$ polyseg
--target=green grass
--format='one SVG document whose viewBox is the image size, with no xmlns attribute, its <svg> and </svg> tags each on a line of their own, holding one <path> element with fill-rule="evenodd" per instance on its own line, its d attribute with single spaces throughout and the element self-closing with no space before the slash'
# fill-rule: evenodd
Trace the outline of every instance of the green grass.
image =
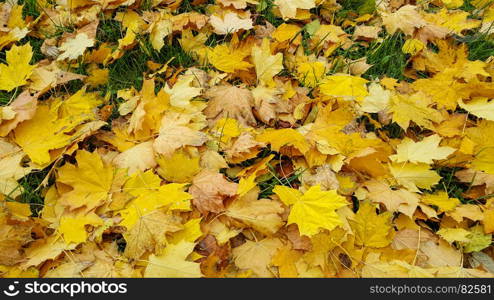
<svg viewBox="0 0 494 300">
<path fill-rule="evenodd" d="M 300 170 L 295 171 L 293 175 L 287 177 L 279 176 L 275 169 L 272 165 L 268 163 L 268 169 L 269 173 L 265 175 L 260 177 L 261 182 L 257 185 L 259 186 L 260 190 L 259 198 L 266 198 L 273 194 L 273 190 L 276 185 L 279 185 L 291 187 L 298 186 L 301 184 L 299 179 L 305 170 L 299 171 Z"/>
<path fill-rule="evenodd" d="M 43 189 L 40 187 L 43 181 L 49 172 L 49 168 L 45 168 L 47 169 L 32 172 L 28 174 L 19 180 L 17 188 L 10 193 L 20 191 L 20 195 L 14 198 L 7 194 L 7 201 L 12 201 L 29 204 L 32 212 L 33 216 L 37 217 L 39 213 L 42 209 L 44 204 L 44 197 L 42 194 Z"/>
<path fill-rule="evenodd" d="M 404 43 L 404 37 L 402 33 L 397 33 L 386 38 L 380 43 L 375 43 L 371 44 L 370 48 L 366 54 L 367 58 L 367 63 L 373 66 L 367 70 L 363 77 L 366 77 L 370 79 L 379 78 L 386 76 L 403 80 L 405 75 L 403 75 L 407 62 L 407 57 L 402 51 L 402 47 Z"/>
<path fill-rule="evenodd" d="M 23 17 L 25 18 L 28 16 L 32 16 L 30 17 L 36 18 L 40 16 L 40 11 L 37 2 L 37 0 L 18 0 L 18 4 L 20 5 L 24 5 L 23 10 Z"/>
<path fill-rule="evenodd" d="M 283 22 L 282 18 L 278 17 L 273 13 L 273 9 L 275 6 L 273 0 L 261 0 L 258 5 L 256 9 L 259 14 L 259 16 L 256 20 L 256 24 L 264 24 L 265 22 L 266 21 L 270 23 L 274 26 L 276 27 L 280 26 Z"/>
<path fill-rule="evenodd" d="M 115 93 L 119 90 L 132 87 L 132 86 L 139 90 L 141 88 L 143 79 L 143 72 L 147 69 L 146 65 L 147 57 L 141 53 L 140 49 L 137 48 L 126 52 L 121 58 L 117 60 L 109 66 L 109 77 L 108 88 L 110 92 Z"/>
<path fill-rule="evenodd" d="M 469 190 L 470 184 L 464 182 L 460 182 L 454 175 L 457 171 L 463 169 L 459 167 L 439 167 L 436 171 L 441 177 L 441 179 L 437 185 L 431 189 L 434 191 L 441 190 L 446 192 L 450 198 L 455 198 L 459 199 L 462 204 L 471 203 L 472 200 L 464 198 L 463 194 Z"/>
<path fill-rule="evenodd" d="M 169 62 L 169 66 L 178 67 L 182 66 L 186 68 L 191 66 L 196 62 L 193 58 L 181 48 L 177 40 L 175 38 L 171 44 L 165 43 L 164 47 L 159 51 L 154 50 L 146 37 L 139 38 L 139 45 L 133 49 L 128 51 L 119 59 L 109 65 L 109 77 L 108 90 L 112 93 L 116 93 L 118 90 L 133 87 L 140 89 L 142 85 L 143 78 L 143 74 L 147 69 L 146 62 L 150 60 L 154 62 L 163 64 Z"/>
<path fill-rule="evenodd" d="M 494 56 L 494 39 L 490 38 L 488 34 L 482 33 L 478 33 L 472 36 L 468 36 L 462 39 L 467 45 L 469 50 L 469 60 L 479 60 L 484 61 L 491 56 Z"/>
<path fill-rule="evenodd" d="M 48 168 L 43 170 L 39 171 L 32 172 L 21 179 L 19 182 L 22 192 L 20 196 L 20 202 L 30 204 L 33 215 L 37 216 L 43 207 L 44 203 L 44 197 L 42 194 L 42 189 L 40 186 L 42 182 L 49 172 Z"/>
<path fill-rule="evenodd" d="M 376 9 L 376 0 L 343 0 L 339 2 L 343 9 L 341 10 L 345 11 L 349 11 L 357 12 L 361 15 L 365 14 L 369 14 L 373 13 Z"/>
<path fill-rule="evenodd" d="M 6 105 L 15 99 L 22 91 L 22 89 L 18 88 L 9 92 L 5 91 L 0 91 L 0 106 Z"/>
<path fill-rule="evenodd" d="M 203 14 L 205 14 L 207 5 L 211 4 L 215 4 L 213 3 L 215 2 L 210 0 L 203 4 L 199 5 L 193 5 L 191 0 L 183 0 L 178 10 L 178 13 L 197 12 Z"/>
<path fill-rule="evenodd" d="M 122 23 L 115 20 L 107 20 L 103 19 L 103 20 L 98 27 L 97 31 L 96 40 L 101 43 L 105 42 L 112 43 L 118 43 L 118 39 L 122 38 L 123 36 L 123 32 L 121 24 Z"/>
</svg>

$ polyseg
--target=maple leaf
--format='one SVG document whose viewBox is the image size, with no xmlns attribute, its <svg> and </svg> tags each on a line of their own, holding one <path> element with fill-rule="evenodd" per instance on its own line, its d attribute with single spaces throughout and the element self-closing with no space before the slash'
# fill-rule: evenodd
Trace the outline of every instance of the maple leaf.
<svg viewBox="0 0 494 300">
<path fill-rule="evenodd" d="M 27 167 L 20 165 L 25 155 L 25 153 L 18 147 L 8 142 L 2 138 L 0 138 L 0 195 L 9 195 L 12 197 L 16 197 L 22 192 L 18 190 L 18 183 L 17 181 L 29 173 L 32 169 L 32 167 L 28 166 Z"/>
<path fill-rule="evenodd" d="M 19 47 L 17 45 L 13 45 L 11 49 L 6 52 L 6 60 L 7 64 L 0 64 L 0 90 L 10 91 L 20 86 L 25 85 L 36 67 L 37 66 L 29 64 L 32 57 L 32 49 L 31 44 L 27 43 Z"/>
<path fill-rule="evenodd" d="M 459 10 L 449 12 L 447 8 L 442 8 L 438 13 L 434 14 L 430 14 L 426 16 L 426 20 L 441 27 L 443 27 L 457 34 L 461 34 L 462 31 L 469 29 L 475 28 L 480 26 L 481 22 L 480 20 L 468 19 L 469 13 Z"/>
<path fill-rule="evenodd" d="M 232 34 L 242 29 L 247 30 L 251 29 L 253 26 L 252 20 L 249 18 L 240 18 L 237 14 L 232 12 L 228 12 L 221 18 L 217 16 L 213 15 L 210 18 L 209 22 L 213 27 L 216 34 L 224 35 L 228 34 Z"/>
<path fill-rule="evenodd" d="M 426 204 L 436 206 L 440 212 L 446 211 L 450 211 L 460 204 L 459 200 L 455 198 L 449 198 L 447 193 L 443 191 L 440 191 L 433 194 L 427 194 L 422 197 L 421 202 L 425 203 Z"/>
<path fill-rule="evenodd" d="M 462 242 L 469 242 L 470 240 L 469 236 L 471 235 L 470 232 L 464 229 L 460 228 L 443 228 L 439 230 L 436 233 L 448 242 L 451 243 L 455 241 Z"/>
<path fill-rule="evenodd" d="M 347 75 L 331 75 L 324 79 L 320 86 L 321 93 L 328 96 L 339 97 L 346 99 L 361 101 L 364 97 L 368 95 L 366 84 L 368 81 L 360 77 L 353 76 Z"/>
<path fill-rule="evenodd" d="M 237 184 L 227 181 L 222 174 L 208 170 L 204 170 L 195 176 L 192 182 L 192 185 L 189 189 L 190 194 L 194 196 L 193 203 L 201 212 L 213 212 L 217 213 L 225 210 L 223 202 L 225 198 L 235 196 L 237 189 Z"/>
<path fill-rule="evenodd" d="M 278 266 L 280 278 L 293 278 L 298 276 L 297 268 L 295 263 L 299 260 L 302 255 L 301 253 L 291 249 L 288 247 L 282 247 L 276 254 L 272 259 L 272 263 L 274 266 Z"/>
<path fill-rule="evenodd" d="M 483 229 L 482 226 L 478 225 L 471 228 L 470 233 L 469 241 L 466 242 L 465 247 L 465 253 L 476 252 L 480 251 L 486 248 L 491 245 L 492 239 L 492 235 L 490 234 L 485 234 Z"/>
<path fill-rule="evenodd" d="M 82 150 L 77 152 L 76 157 L 78 166 L 67 164 L 60 169 L 59 175 L 57 181 L 71 186 L 74 189 L 62 195 L 61 202 L 65 205 L 72 209 L 84 207 L 85 211 L 90 211 L 104 204 L 108 199 L 113 178 L 113 169 L 106 167 L 98 154 L 94 152 L 92 153 Z"/>
<path fill-rule="evenodd" d="M 185 185 L 172 183 L 170 184 L 160 185 L 160 178 L 150 171 L 143 173 L 137 173 L 125 183 L 124 188 L 127 192 L 136 197 L 128 203 L 125 209 L 121 210 L 120 213 L 123 219 L 120 225 L 124 226 L 130 229 L 139 221 L 139 218 L 156 210 L 161 208 L 165 208 L 169 210 L 177 210 L 186 211 L 190 210 L 190 200 L 192 197 L 189 193 L 183 192 Z"/>
<path fill-rule="evenodd" d="M 217 86 L 211 89 L 206 93 L 206 97 L 209 98 L 208 104 L 204 112 L 206 116 L 210 119 L 212 123 L 216 123 L 220 118 L 227 118 L 236 119 L 242 126 L 255 125 L 256 121 L 252 112 L 253 100 L 252 94 L 248 89 L 227 85 L 223 85 L 221 86 Z"/>
<path fill-rule="evenodd" d="M 23 149 L 35 163 L 42 165 L 50 162 L 50 150 L 61 148 L 66 146 L 87 134 L 87 132 L 98 128 L 106 124 L 100 121 L 84 124 L 87 126 L 80 126 L 83 122 L 95 119 L 94 107 L 101 103 L 99 98 L 89 96 L 80 91 L 73 96 L 71 101 L 64 102 L 60 106 L 52 102 L 51 105 L 38 105 L 35 115 L 30 119 L 19 124 L 14 130 L 15 136 L 15 140 Z M 37 124 L 46 124 L 42 128 Z"/>
<path fill-rule="evenodd" d="M 173 106 L 183 108 L 189 106 L 191 99 L 201 94 L 202 88 L 197 88 L 191 85 L 195 78 L 193 75 L 187 75 L 185 76 L 180 76 L 176 83 L 174 84 L 172 88 L 165 86 L 164 91 L 170 95 L 170 104 Z"/>
<path fill-rule="evenodd" d="M 122 168 L 127 168 L 129 173 L 132 174 L 138 171 L 145 171 L 148 169 L 155 167 L 157 164 L 154 155 L 153 141 L 148 141 L 137 145 L 124 151 L 116 156 L 112 161 L 117 167 Z"/>
<path fill-rule="evenodd" d="M 244 132 L 235 140 L 231 146 L 225 149 L 226 159 L 230 162 L 235 163 L 239 163 L 248 159 L 255 157 L 260 150 L 260 148 L 265 144 L 255 140 L 252 134 L 247 132 Z"/>
<path fill-rule="evenodd" d="M 164 45 L 164 38 L 172 33 L 173 29 L 173 23 L 170 15 L 166 14 L 161 14 L 158 19 L 153 22 L 148 29 L 150 32 L 149 38 L 154 49 L 160 51 Z"/>
<path fill-rule="evenodd" d="M 159 175 L 171 182 L 182 183 L 191 182 L 192 178 L 201 170 L 199 163 L 200 157 L 196 156 L 191 156 L 187 154 L 183 151 L 175 151 L 171 157 L 161 157 L 157 158 L 157 162 L 159 166 L 157 170 Z"/>
<path fill-rule="evenodd" d="M 428 98 L 420 94 L 415 94 L 410 96 L 395 94 L 391 99 L 390 110 L 393 114 L 393 120 L 402 128 L 407 130 L 410 125 L 411 120 L 418 125 L 427 128 L 433 128 L 433 122 L 438 123 L 443 120 L 439 112 L 429 107 L 430 103 L 426 99 Z"/>
<path fill-rule="evenodd" d="M 187 127 L 187 122 L 182 121 L 184 120 L 170 118 L 165 116 L 162 120 L 159 135 L 154 142 L 154 150 L 158 153 L 170 157 L 174 151 L 186 145 L 195 146 L 199 146 L 207 141 L 207 136 L 202 132 Z"/>
<path fill-rule="evenodd" d="M 311 186 L 302 196 L 299 191 L 282 186 L 276 186 L 274 191 L 286 205 L 292 206 L 288 218 L 288 224 L 296 223 L 302 235 L 312 236 L 318 233 L 322 229 L 326 229 L 331 230 L 336 227 L 343 224 L 339 216 L 335 210 L 347 205 L 345 198 L 337 194 L 335 190 L 327 191 L 321 191 L 320 186 Z"/>
<path fill-rule="evenodd" d="M 419 200 L 418 195 L 408 190 L 404 189 L 391 189 L 388 185 L 384 183 L 374 179 L 369 181 L 365 183 L 365 187 L 368 189 L 369 193 L 367 196 L 374 203 L 380 203 L 384 204 L 389 211 L 393 212 L 397 211 L 401 212 L 406 215 L 412 217 L 417 207 Z"/>
<path fill-rule="evenodd" d="M 256 137 L 257 141 L 265 143 L 269 143 L 274 151 L 280 151 L 281 147 L 286 146 L 292 146 L 299 150 L 302 153 L 306 153 L 309 149 L 309 145 L 305 138 L 302 134 L 295 130 L 290 128 L 274 130 L 268 130 L 261 134 Z"/>
<path fill-rule="evenodd" d="M 399 163 L 408 161 L 412 163 L 424 163 L 429 164 L 433 163 L 433 160 L 438 160 L 447 158 L 447 157 L 457 150 L 450 147 L 445 147 L 439 146 L 441 139 L 438 135 L 432 135 L 425 138 L 419 142 L 415 142 L 409 138 L 405 138 L 397 147 L 397 154 L 390 156 L 390 159 L 394 161 Z"/>
<path fill-rule="evenodd" d="M 274 2 L 279 8 L 282 15 L 284 19 L 294 18 L 296 17 L 297 9 L 310 9 L 315 7 L 315 1 L 313 0 L 295 0 L 287 1 L 279 0 L 275 0 Z"/>
<path fill-rule="evenodd" d="M 372 113 L 377 113 L 385 110 L 389 108 L 390 102 L 391 92 L 385 89 L 380 85 L 375 83 L 371 83 L 369 87 L 369 95 L 364 98 L 361 107 L 362 111 Z"/>
<path fill-rule="evenodd" d="M 416 6 L 410 5 L 403 6 L 395 12 L 391 13 L 382 13 L 383 24 L 388 32 L 393 35 L 398 29 L 402 31 L 408 35 L 413 35 L 416 28 L 424 27 L 428 24 L 419 13 Z"/>
<path fill-rule="evenodd" d="M 172 238 L 170 240 L 172 244 L 176 244 L 181 241 L 193 242 L 197 240 L 199 237 L 203 235 L 203 232 L 201 231 L 201 227 L 200 223 L 202 219 L 200 218 L 196 218 L 188 221 L 184 224 L 182 229 L 179 231 L 173 234 Z"/>
<path fill-rule="evenodd" d="M 392 228 L 390 223 L 391 219 L 391 214 L 387 212 L 378 215 L 374 206 L 369 203 L 365 202 L 359 207 L 359 209 L 355 216 L 354 220 L 350 220 L 350 223 L 355 234 L 355 243 L 360 246 L 379 248 L 389 245 L 391 241 L 389 237 Z"/>
<path fill-rule="evenodd" d="M 459 106 L 474 115 L 478 117 L 483 118 L 487 120 L 494 121 L 494 102 L 490 101 L 487 97 L 479 97 L 467 103 L 460 100 L 459 102 Z"/>
<path fill-rule="evenodd" d="M 198 263 L 192 262 L 185 260 L 193 250 L 196 244 L 189 242 L 183 241 L 174 245 L 168 245 L 161 255 L 152 255 L 149 257 L 149 261 L 144 272 L 144 277 L 178 278 L 185 278 L 202 277 L 201 271 Z"/>
<path fill-rule="evenodd" d="M 64 240 L 67 244 L 74 243 L 78 244 L 87 241 L 88 235 L 86 229 L 86 225 L 90 225 L 96 227 L 103 224 L 103 220 L 93 213 L 91 213 L 84 216 L 68 216 L 64 215 L 60 220 L 60 224 L 58 228 L 58 232 L 62 235 Z"/>
<path fill-rule="evenodd" d="M 251 241 L 247 241 L 242 245 L 233 249 L 233 256 L 236 266 L 242 269 L 249 269 L 253 271 L 260 277 L 272 277 L 272 274 L 269 269 L 269 265 L 278 249 L 282 247 L 282 242 L 276 238 L 267 238 L 257 242 Z"/>
<path fill-rule="evenodd" d="M 11 266 L 23 261 L 25 258 L 25 254 L 21 250 L 23 246 L 28 244 L 32 240 L 31 235 L 32 224 L 8 224 L 7 218 L 3 217 L 0 221 L 1 222 L 0 231 L 2 237 L 0 239 L 0 261 L 2 265 Z"/>
<path fill-rule="evenodd" d="M 67 59 L 72 60 L 76 59 L 82 55 L 83 55 L 86 49 L 93 46 L 95 42 L 94 39 L 90 39 L 86 33 L 79 33 L 72 39 L 68 40 L 61 45 L 59 49 L 62 53 L 58 56 L 57 60 L 62 60 Z"/>
<path fill-rule="evenodd" d="M 283 54 L 279 53 L 275 55 L 271 55 L 270 44 L 267 39 L 263 39 L 261 47 L 254 46 L 252 49 L 252 57 L 255 67 L 258 80 L 262 83 L 266 84 L 272 81 L 274 76 L 280 72 L 283 68 Z"/>
<path fill-rule="evenodd" d="M 210 63 L 217 69 L 225 72 L 232 73 L 238 70 L 248 70 L 252 65 L 248 62 L 243 60 L 250 54 L 240 49 L 235 49 L 224 44 L 220 44 L 215 47 L 211 50 L 208 49 L 207 53 L 207 57 Z"/>
<path fill-rule="evenodd" d="M 176 232 L 182 229 L 182 226 L 178 217 L 166 214 L 160 211 L 154 210 L 149 213 L 142 212 L 142 214 L 139 218 L 136 223 L 131 226 L 123 235 L 127 243 L 124 254 L 127 257 L 135 259 L 139 259 L 146 251 L 153 253 L 159 251 L 166 245 L 166 234 L 169 233 Z"/>
<path fill-rule="evenodd" d="M 418 188 L 429 189 L 440 181 L 441 177 L 435 172 L 430 169 L 429 165 L 425 164 L 395 163 L 390 165 L 390 170 L 391 172 L 398 182 L 409 190 L 413 192 L 419 192 Z"/>
<path fill-rule="evenodd" d="M 279 202 L 266 199 L 254 200 L 244 199 L 244 197 L 233 202 L 226 210 L 225 214 L 230 217 L 237 219 L 263 233 L 269 235 L 276 233 L 283 224 L 280 215 L 284 210 Z"/>
</svg>

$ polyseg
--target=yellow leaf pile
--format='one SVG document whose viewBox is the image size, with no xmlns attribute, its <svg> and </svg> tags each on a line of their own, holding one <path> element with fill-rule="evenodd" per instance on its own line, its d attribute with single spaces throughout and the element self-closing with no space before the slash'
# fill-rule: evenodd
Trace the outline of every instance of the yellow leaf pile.
<svg viewBox="0 0 494 300">
<path fill-rule="evenodd" d="M 494 1 L 476 0 L 399 1 L 309 0 L 145 0 L 79 1 L 12 0 L 0 2 L 0 277 L 493 277 L 494 174 Z"/>
</svg>

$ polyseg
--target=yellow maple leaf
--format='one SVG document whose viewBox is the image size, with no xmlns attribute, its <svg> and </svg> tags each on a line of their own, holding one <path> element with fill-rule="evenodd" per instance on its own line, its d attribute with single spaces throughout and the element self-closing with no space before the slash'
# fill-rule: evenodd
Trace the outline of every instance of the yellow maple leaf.
<svg viewBox="0 0 494 300">
<path fill-rule="evenodd" d="M 6 52 L 6 60 L 7 64 L 0 64 L 0 90 L 10 91 L 20 86 L 27 84 L 27 81 L 36 67 L 37 66 L 29 64 L 32 57 L 32 49 L 30 44 L 27 43 L 19 47 L 17 45 L 13 45 L 11 49 Z"/>
<path fill-rule="evenodd" d="M 243 49 L 235 49 L 224 44 L 220 44 L 215 47 L 212 50 L 208 49 L 207 56 L 210 63 L 217 69 L 228 73 L 232 73 L 238 70 L 249 70 L 247 69 L 253 66 L 248 62 L 244 60 L 250 53 L 242 50 Z"/>
<path fill-rule="evenodd" d="M 436 233 L 448 242 L 451 243 L 455 241 L 462 242 L 469 242 L 470 240 L 469 236 L 472 234 L 468 231 L 462 228 L 443 228 L 439 230 Z"/>
<path fill-rule="evenodd" d="M 492 101 L 486 97 L 479 97 L 472 99 L 472 101 L 465 103 L 461 100 L 459 102 L 459 106 L 474 115 L 478 117 L 483 118 L 487 120 L 494 121 L 494 101 Z"/>
<path fill-rule="evenodd" d="M 430 170 L 430 166 L 422 163 L 418 164 L 404 163 L 394 163 L 389 166 L 392 175 L 394 176 L 398 183 L 402 185 L 409 190 L 413 192 L 419 192 L 418 188 L 429 189 L 440 181 L 441 176 L 434 171 Z"/>
<path fill-rule="evenodd" d="M 256 177 L 256 173 L 254 173 L 252 174 L 246 178 L 241 178 L 239 182 L 237 193 L 240 197 L 244 196 L 246 194 L 256 186 L 256 182 L 255 181 Z"/>
<path fill-rule="evenodd" d="M 127 227 L 127 231 L 123 235 L 127 243 L 124 254 L 127 257 L 134 259 L 139 259 L 146 251 L 159 253 L 167 243 L 167 234 L 170 233 L 176 232 L 182 229 L 182 225 L 179 217 L 168 214 L 166 214 L 159 210 L 154 210 L 149 213 L 142 214 L 131 227 Z"/>
<path fill-rule="evenodd" d="M 61 148 L 66 146 L 89 132 L 94 128 L 98 128 L 105 124 L 103 121 L 97 121 L 80 126 L 83 122 L 96 119 L 94 108 L 101 103 L 101 99 L 78 92 L 64 102 L 52 102 L 51 105 L 39 105 L 33 118 L 23 122 L 16 127 L 15 131 L 15 140 L 29 156 L 34 163 L 44 165 L 50 162 L 50 150 Z M 45 124 L 42 127 L 38 124 Z"/>
<path fill-rule="evenodd" d="M 103 224 L 103 220 L 94 213 L 89 214 L 84 216 L 76 216 L 78 215 L 70 216 L 63 215 L 60 220 L 60 224 L 57 230 L 63 237 L 64 240 L 67 244 L 74 243 L 78 244 L 86 241 L 88 236 L 85 226 L 90 225 L 95 227 Z"/>
<path fill-rule="evenodd" d="M 483 171 L 489 174 L 494 174 L 494 162 L 492 158 L 494 154 L 494 148 L 490 147 L 484 147 L 486 148 L 481 148 L 477 154 L 476 152 L 472 163 L 472 168 L 476 170 Z"/>
<path fill-rule="evenodd" d="M 242 29 L 247 30 L 251 29 L 253 26 L 252 20 L 249 18 L 240 18 L 238 14 L 232 12 L 228 12 L 221 18 L 215 15 L 211 15 L 209 23 L 213 26 L 215 34 L 225 35 L 228 34 L 232 34 Z"/>
<path fill-rule="evenodd" d="M 158 157 L 156 160 L 159 166 L 157 170 L 158 174 L 170 182 L 181 183 L 185 183 L 190 182 L 195 175 L 201 171 L 199 163 L 200 158 L 201 157 L 187 154 L 184 150 L 178 150 L 173 153 L 171 157 Z"/>
<path fill-rule="evenodd" d="M 368 94 L 366 83 L 369 82 L 365 79 L 360 77 L 343 74 L 341 75 L 332 75 L 325 78 L 322 82 L 320 86 L 321 93 L 328 96 L 336 97 L 340 97 L 344 99 L 362 101 Z"/>
<path fill-rule="evenodd" d="M 282 248 L 273 256 L 272 263 L 274 266 L 278 266 L 279 274 L 281 278 L 294 278 L 298 277 L 298 273 L 296 265 L 295 265 L 302 255 L 302 253 L 292 249 L 286 246 Z"/>
<path fill-rule="evenodd" d="M 306 62 L 298 64 L 297 69 L 297 77 L 305 86 L 310 87 L 316 87 L 321 81 L 325 75 L 326 71 L 324 64 L 320 62 L 316 61 L 317 62 Z"/>
<path fill-rule="evenodd" d="M 269 39 L 264 38 L 260 47 L 254 46 L 251 54 L 253 63 L 254 63 L 258 81 L 266 85 L 273 82 L 273 77 L 280 72 L 283 68 L 283 53 L 278 53 L 272 56 Z"/>
<path fill-rule="evenodd" d="M 350 223 L 355 234 L 355 244 L 367 247 L 380 248 L 385 247 L 391 243 L 390 234 L 392 228 L 391 225 L 391 214 L 387 212 L 378 215 L 374 206 L 367 202 L 365 202 L 360 205 L 359 209 L 354 218 L 354 220 L 350 220 Z"/>
<path fill-rule="evenodd" d="M 156 255 L 152 254 L 149 258 L 149 261 L 144 272 L 144 277 L 176 278 L 185 278 L 202 277 L 199 263 L 191 262 L 186 260 L 187 258 L 192 252 L 195 246 L 195 243 L 184 241 L 182 241 L 177 244 L 169 244 L 161 255 Z"/>
<path fill-rule="evenodd" d="M 203 235 L 203 233 L 201 230 L 200 221 L 201 223 L 202 218 L 195 218 L 188 221 L 183 225 L 183 229 L 173 234 L 172 239 L 171 237 L 170 241 L 172 244 L 176 244 L 183 240 L 189 242 L 195 242 L 199 237 Z"/>
<path fill-rule="evenodd" d="M 416 6 L 410 5 L 404 5 L 396 11 L 392 13 L 388 13 L 386 12 L 382 14 L 383 24 L 388 32 L 393 35 L 398 29 L 402 31 L 408 35 L 412 35 L 417 27 L 418 28 L 425 26 L 427 23 L 422 17 L 419 13 Z"/>
<path fill-rule="evenodd" d="M 85 50 L 89 47 L 94 46 L 95 40 L 94 38 L 89 38 L 86 33 L 78 33 L 75 37 L 64 42 L 59 48 L 62 53 L 58 56 L 57 60 L 62 60 L 66 59 L 73 60 L 79 57 L 84 54 Z"/>
<path fill-rule="evenodd" d="M 290 40 L 296 36 L 301 30 L 299 26 L 295 24 L 290 24 L 284 23 L 279 26 L 276 29 L 272 36 L 275 39 L 279 42 L 282 42 Z"/>
<path fill-rule="evenodd" d="M 396 147 L 397 154 L 390 156 L 390 159 L 394 161 L 399 163 L 408 161 L 412 163 L 424 163 L 429 164 L 433 163 L 433 160 L 439 160 L 447 158 L 447 157 L 457 150 L 450 147 L 444 146 L 446 147 L 439 146 L 441 139 L 438 135 L 431 135 L 418 142 L 414 142 L 414 141 L 408 138 L 404 138 L 401 143 Z"/>
<path fill-rule="evenodd" d="M 91 153 L 86 151 L 81 150 L 76 153 L 77 166 L 71 164 L 67 164 L 60 168 L 57 181 L 71 186 L 74 189 L 64 194 L 63 193 L 60 202 L 72 209 L 84 207 L 85 211 L 90 211 L 104 204 L 108 199 L 113 179 L 114 173 L 113 168 L 106 166 L 96 152 Z"/>
<path fill-rule="evenodd" d="M 267 130 L 256 137 L 257 141 L 271 144 L 271 148 L 275 151 L 279 152 L 281 147 L 286 146 L 292 146 L 299 150 L 302 153 L 306 153 L 309 149 L 309 145 L 304 136 L 299 132 L 293 129 L 289 128 L 273 130 Z"/>
<path fill-rule="evenodd" d="M 343 224 L 339 216 L 336 212 L 337 209 L 347 205 L 345 198 L 337 194 L 336 190 L 322 191 L 319 185 L 310 187 L 301 197 L 299 191 L 294 189 L 288 190 L 282 187 L 276 186 L 273 190 L 285 204 L 291 206 L 291 210 L 288 219 L 288 224 L 294 223 L 298 225 L 299 230 L 302 235 L 312 236 L 318 233 L 322 229 L 326 229 L 331 230 L 338 226 Z M 287 193 L 294 193 L 287 197 Z"/>
<path fill-rule="evenodd" d="M 430 103 L 425 96 L 418 93 L 410 96 L 397 94 L 391 97 L 390 106 L 390 110 L 393 114 L 392 119 L 402 128 L 406 130 L 410 125 L 411 120 L 418 125 L 427 128 L 433 128 L 433 122 L 438 123 L 443 120 L 441 114 L 436 110 L 430 107 Z"/>
<path fill-rule="evenodd" d="M 183 75 L 178 78 L 176 83 L 170 88 L 167 84 L 163 90 L 170 95 L 170 104 L 175 107 L 184 108 L 188 107 L 190 104 L 190 100 L 195 97 L 201 94 L 202 88 L 200 88 L 193 86 L 193 82 L 195 79 L 195 75 Z"/>
<path fill-rule="evenodd" d="M 228 118 L 223 118 L 218 120 L 215 124 L 213 130 L 212 128 L 212 132 L 216 137 L 217 135 L 222 143 L 228 143 L 231 139 L 239 136 L 241 132 L 239 126 L 238 122 L 236 119 Z"/>
<path fill-rule="evenodd" d="M 297 9 L 310 9 L 314 7 L 315 7 L 315 1 L 313 0 L 292 0 L 288 1 L 280 0 L 275 0 L 274 2 L 279 8 L 284 20 L 291 18 L 292 19 L 296 18 L 297 13 Z"/>
<path fill-rule="evenodd" d="M 464 4 L 464 0 L 441 0 L 441 1 L 447 8 L 452 9 L 458 8 L 462 6 Z"/>
<path fill-rule="evenodd" d="M 437 207 L 439 212 L 446 212 L 451 211 L 460 204 L 460 201 L 456 198 L 449 198 L 448 194 L 444 191 L 440 191 L 433 194 L 426 194 L 422 197 L 421 202 L 426 204 L 435 206 Z"/>
<path fill-rule="evenodd" d="M 283 246 L 282 242 L 277 238 L 267 238 L 256 242 L 248 240 L 242 245 L 233 249 L 233 257 L 237 266 L 242 269 L 250 269 L 257 275 L 260 277 L 271 277 L 273 276 L 269 269 L 269 265 L 277 250 Z"/>
<path fill-rule="evenodd" d="M 482 21 L 469 18 L 470 14 L 468 12 L 460 10 L 449 11 L 448 9 L 442 8 L 438 13 L 434 14 L 427 14 L 425 17 L 426 20 L 441 27 L 443 27 L 449 30 L 454 33 L 461 35 L 461 32 L 468 29 L 472 29 L 480 26 Z"/>
<path fill-rule="evenodd" d="M 425 48 L 425 44 L 421 41 L 416 39 L 410 39 L 406 40 L 402 48 L 402 51 L 407 54 L 415 55 Z"/>
<path fill-rule="evenodd" d="M 248 197 L 244 197 L 233 202 L 227 209 L 225 214 L 230 217 L 238 220 L 266 235 L 270 235 L 274 234 L 282 227 L 283 223 L 280 215 L 284 210 L 282 206 L 279 202 L 266 199 L 254 200 L 248 199 Z"/>
<path fill-rule="evenodd" d="M 170 210 L 178 210 L 185 211 L 190 210 L 190 200 L 193 196 L 183 191 L 186 184 L 180 184 L 172 183 L 157 187 L 150 187 L 148 186 L 142 187 L 138 197 L 127 204 L 126 208 L 120 211 L 120 213 L 123 219 L 120 225 L 131 229 L 138 221 L 140 217 L 151 213 L 160 208 L 166 207 Z M 137 189 L 134 185 L 131 189 Z M 128 189 L 127 184 L 125 187 Z"/>
</svg>

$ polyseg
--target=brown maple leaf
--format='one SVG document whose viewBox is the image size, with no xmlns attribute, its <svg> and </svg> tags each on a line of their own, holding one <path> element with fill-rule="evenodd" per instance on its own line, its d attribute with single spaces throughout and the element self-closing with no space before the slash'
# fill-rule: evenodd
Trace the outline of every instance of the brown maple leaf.
<svg viewBox="0 0 494 300">
<path fill-rule="evenodd" d="M 225 118 L 232 118 L 237 120 L 241 125 L 245 126 L 249 125 L 252 126 L 256 125 L 256 121 L 252 112 L 253 100 L 252 93 L 247 89 L 239 87 L 227 85 L 223 85 L 214 87 L 207 92 L 206 97 L 210 99 L 204 112 L 211 124 L 214 124 L 218 119 Z"/>
<path fill-rule="evenodd" d="M 211 212 L 218 213 L 224 211 L 225 209 L 223 201 L 227 198 L 235 195 L 237 190 L 237 184 L 228 181 L 222 174 L 209 170 L 204 170 L 196 175 L 192 181 L 192 185 L 189 189 L 189 193 L 193 195 L 193 203 L 202 213 Z"/>
</svg>

